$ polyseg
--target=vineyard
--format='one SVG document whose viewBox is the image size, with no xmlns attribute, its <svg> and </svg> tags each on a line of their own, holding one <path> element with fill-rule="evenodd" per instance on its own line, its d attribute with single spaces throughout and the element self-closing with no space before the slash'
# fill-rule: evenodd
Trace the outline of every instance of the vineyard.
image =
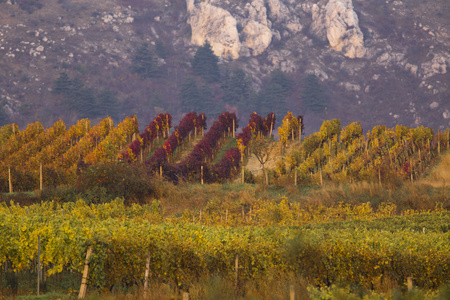
<svg viewBox="0 0 450 300">
<path fill-rule="evenodd" d="M 109 117 L 92 127 L 88 119 L 80 120 L 68 129 L 61 120 L 46 130 L 38 121 L 21 130 L 14 123 L 0 128 L 1 191 L 0 216 L 0 296 L 35 295 L 37 285 L 42 293 L 56 291 L 70 297 L 78 295 L 83 272 L 88 268 L 88 293 L 128 293 L 152 299 L 170 299 L 187 292 L 192 299 L 214 299 L 216 294 L 231 299 L 287 299 L 296 290 L 301 299 L 320 299 L 342 291 L 359 299 L 365 296 L 375 299 L 396 298 L 395 293 L 421 295 L 430 299 L 446 299 L 450 277 L 450 202 L 445 180 L 449 178 L 449 130 L 435 132 L 429 128 L 418 128 L 378 126 L 364 134 L 359 122 L 342 127 L 339 120 L 324 121 L 319 131 L 305 138 L 303 116 L 286 115 L 277 129 L 273 112 L 265 117 L 252 113 L 247 123 L 239 132 L 239 122 L 234 113 L 223 112 L 207 129 L 206 115 L 193 112 L 186 115 L 173 129 L 170 114 L 160 114 L 140 132 L 137 119 L 132 116 L 115 126 Z M 252 174 L 245 168 L 251 157 L 257 157 L 264 175 Z M 27 195 L 12 193 L 35 191 L 28 202 L 21 202 Z"/>
<path fill-rule="evenodd" d="M 111 118 L 106 118 L 92 128 L 88 119 L 81 120 L 67 130 L 63 121 L 56 122 L 53 126 L 45 130 L 39 122 L 31 124 L 21 132 L 16 124 L 3 126 L 0 130 L 0 136 L 2 171 L 0 175 L 0 192 L 39 190 L 46 186 L 58 186 L 64 184 L 73 184 L 80 169 L 116 161 L 144 164 L 148 170 L 175 182 L 181 181 L 213 183 L 229 181 L 236 177 L 250 155 L 262 150 L 259 140 L 272 138 L 276 120 L 272 112 L 265 119 L 255 113 L 250 115 L 249 123 L 236 135 L 238 121 L 234 113 L 222 113 L 206 133 L 206 119 L 205 114 L 187 113 L 170 135 L 172 117 L 168 114 L 159 114 L 140 134 L 136 117 L 129 117 L 115 127 Z M 269 172 L 272 180 L 291 180 L 292 184 L 321 184 L 325 181 L 340 182 L 368 181 L 387 182 L 400 178 L 413 181 L 421 176 L 439 155 L 450 147 L 450 130 L 434 133 L 432 129 L 423 127 L 411 128 L 399 125 L 394 128 L 376 126 L 365 135 L 359 123 L 352 123 L 343 128 L 337 119 L 324 121 L 319 131 L 307 137 L 302 137 L 303 117 L 287 113 L 278 129 L 279 138 L 278 147 L 284 150 L 288 144 L 298 142 L 292 151 L 284 153 L 273 170 Z M 180 155 L 186 145 L 198 135 L 205 135 L 182 161 L 174 163 L 176 157 Z M 235 139 L 238 146 L 228 149 L 221 160 L 212 165 L 227 137 Z"/>
</svg>

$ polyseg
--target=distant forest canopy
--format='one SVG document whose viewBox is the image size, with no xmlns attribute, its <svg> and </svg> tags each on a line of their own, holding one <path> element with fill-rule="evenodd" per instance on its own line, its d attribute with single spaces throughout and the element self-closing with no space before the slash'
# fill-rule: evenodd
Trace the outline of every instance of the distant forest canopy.
<svg viewBox="0 0 450 300">
<path fill-rule="evenodd" d="M 174 121 L 179 121 L 184 114 L 193 111 L 203 111 L 212 120 L 225 111 L 236 112 L 239 119 L 245 120 L 251 112 L 256 112 L 262 115 L 273 112 L 278 116 L 283 116 L 289 111 L 318 114 L 325 111 L 329 97 L 329 91 L 314 74 L 309 74 L 299 83 L 295 83 L 288 74 L 276 68 L 264 82 L 261 89 L 257 90 L 252 82 L 252 78 L 239 68 L 230 68 L 219 64 L 219 58 L 213 54 L 210 43 L 206 42 L 203 46 L 199 47 L 192 60 L 186 76 L 178 88 L 178 100 L 181 105 L 170 105 L 171 101 L 156 90 L 144 91 L 148 96 L 150 104 L 155 107 L 154 114 L 161 112 L 170 112 L 174 117 Z M 62 71 L 53 83 L 52 93 L 60 99 L 60 104 L 67 113 L 72 115 L 74 119 L 87 118 L 98 120 L 110 116 L 116 123 L 126 117 L 125 113 L 130 110 L 129 103 L 119 100 L 120 93 L 116 93 L 113 87 L 106 87 L 100 91 L 90 83 L 83 69 L 78 67 L 75 71 L 68 65 L 64 65 Z M 131 58 L 129 71 L 137 76 L 133 80 L 151 83 L 172 80 L 166 66 L 160 61 L 171 55 L 162 42 L 158 41 L 155 45 L 144 43 L 136 46 Z M 7 124 L 9 120 L 6 114 L 0 109 L 0 125 Z M 149 108 L 136 106 L 134 109 L 139 117 L 139 111 Z"/>
</svg>

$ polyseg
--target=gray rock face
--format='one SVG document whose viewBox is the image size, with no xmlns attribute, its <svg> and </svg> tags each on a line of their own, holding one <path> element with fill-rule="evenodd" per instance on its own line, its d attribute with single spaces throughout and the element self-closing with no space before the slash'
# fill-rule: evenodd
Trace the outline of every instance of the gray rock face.
<svg viewBox="0 0 450 300">
<path fill-rule="evenodd" d="M 342 51 L 344 55 L 350 58 L 360 58 L 364 56 L 365 50 L 363 40 L 363 35 L 359 27 L 358 15 L 354 12 L 351 0 L 330 0 L 326 7 L 326 15 L 327 37 L 331 47 L 337 51 Z"/>
<path fill-rule="evenodd" d="M 191 26 L 192 32 L 191 43 L 200 46 L 204 44 L 207 39 L 211 45 L 212 49 L 217 56 L 222 57 L 236 59 L 238 58 L 241 45 L 236 25 L 236 19 L 226 10 L 206 2 L 193 6 L 191 1 L 188 5 L 190 16 L 188 22 Z"/>
<path fill-rule="evenodd" d="M 340 117 L 343 123 L 360 120 L 372 125 L 384 122 L 389 126 L 399 123 L 410 126 L 422 125 L 439 127 L 450 125 L 450 52 L 450 32 L 448 18 L 438 16 L 450 8 L 448 1 L 441 1 L 442 10 L 420 0 L 413 6 L 404 1 L 350 0 L 186 0 L 186 8 L 176 1 L 162 0 L 124 2 L 117 0 L 91 1 L 71 0 L 70 11 L 64 1 L 48 0 L 44 8 L 31 15 L 22 11 L 14 1 L 0 3 L 0 36 L 0 58 L 2 65 L 0 72 L 0 93 L 18 102 L 8 101 L 10 109 L 17 115 L 26 100 L 44 104 L 52 96 L 46 91 L 61 70 L 53 68 L 63 64 L 91 65 L 98 75 L 110 71 L 110 78 L 116 78 L 115 73 L 127 74 L 136 45 L 145 42 L 155 48 L 157 40 L 163 42 L 170 55 L 157 61 L 175 78 L 165 97 L 177 104 L 179 86 L 190 70 L 188 62 L 197 47 L 208 40 L 217 56 L 221 57 L 221 69 L 241 69 L 248 75 L 255 90 L 261 89 L 270 72 L 278 68 L 289 73 L 297 88 L 301 89 L 302 79 L 308 73 L 316 74 L 326 90 L 332 93 L 326 115 L 319 118 Z M 137 82 L 133 89 L 118 91 L 121 99 L 143 99 Z M 302 99 L 293 97 L 289 105 L 303 113 Z M 93 75 L 92 82 L 104 82 Z"/>
<path fill-rule="evenodd" d="M 353 5 L 351 0 L 330 0 L 325 7 L 321 7 L 315 3 L 312 7 L 311 10 L 313 22 L 311 28 L 311 32 L 323 40 L 327 39 L 332 49 L 343 53 L 346 57 L 353 58 L 360 58 L 364 56 L 366 52 L 363 41 L 364 39 L 362 32 L 359 26 L 358 16 L 353 9 Z"/>
</svg>

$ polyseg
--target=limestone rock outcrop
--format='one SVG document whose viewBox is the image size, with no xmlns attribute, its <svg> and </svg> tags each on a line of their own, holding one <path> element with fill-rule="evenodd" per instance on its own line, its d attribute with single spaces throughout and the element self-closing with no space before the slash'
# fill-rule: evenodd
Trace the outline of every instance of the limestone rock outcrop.
<svg viewBox="0 0 450 300">
<path fill-rule="evenodd" d="M 359 26 L 359 22 L 357 14 L 353 9 L 353 5 L 351 0 L 329 0 L 326 6 L 321 8 L 316 3 L 312 6 L 311 10 L 313 21 L 311 28 L 311 32 L 321 39 L 327 39 L 332 49 L 343 53 L 346 57 L 353 58 L 360 58 L 364 56 L 366 52 L 364 45 L 364 36 Z"/>
<path fill-rule="evenodd" d="M 236 24 L 236 19 L 225 9 L 213 5 L 208 2 L 203 2 L 194 6 L 191 0 L 188 4 L 190 15 L 188 22 L 191 26 L 192 32 L 191 43 L 200 46 L 204 44 L 207 39 L 210 44 L 213 51 L 218 57 L 222 57 L 236 59 L 239 57 L 240 46 L 239 35 Z"/>
<path fill-rule="evenodd" d="M 248 56 L 255 56 L 260 54 L 270 45 L 272 38 L 271 23 L 268 18 L 268 13 L 265 5 L 264 0 L 254 0 L 245 4 L 242 8 L 238 6 L 237 10 L 233 12 L 222 7 L 220 1 L 212 0 L 197 3 L 193 0 L 187 0 L 187 8 L 189 15 L 188 22 L 191 26 L 192 35 L 191 39 L 191 43 L 195 45 L 203 45 L 207 39 L 211 45 L 212 49 L 217 56 L 225 58 L 238 59 L 241 55 Z M 274 15 L 278 14 L 277 8 L 281 7 L 279 1 L 272 0 L 270 6 Z M 241 33 L 238 33 L 238 27 L 242 28 Z M 239 15 L 244 13 L 244 17 Z"/>
<path fill-rule="evenodd" d="M 258 22 L 251 20 L 247 24 L 243 30 L 241 36 L 243 40 L 243 45 L 250 50 L 251 55 L 255 56 L 260 54 L 270 45 L 272 37 L 272 33 L 270 29 L 266 26 Z"/>
<path fill-rule="evenodd" d="M 244 27 L 240 36 L 241 41 L 243 47 L 247 48 L 249 53 L 253 56 L 259 55 L 270 45 L 272 38 L 272 33 L 270 27 L 270 22 L 267 17 L 267 10 L 264 4 L 264 0 L 255 0 L 250 3 L 246 4 L 245 8 L 247 12 L 248 16 L 243 22 Z"/>
</svg>

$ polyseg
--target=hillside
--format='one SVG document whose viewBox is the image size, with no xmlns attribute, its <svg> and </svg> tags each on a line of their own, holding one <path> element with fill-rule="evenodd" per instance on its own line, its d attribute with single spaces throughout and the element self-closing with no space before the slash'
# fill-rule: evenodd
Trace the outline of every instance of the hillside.
<svg viewBox="0 0 450 300">
<path fill-rule="evenodd" d="M 88 296 L 98 298 L 175 299 L 187 294 L 193 299 L 215 299 L 226 294 L 229 299 L 283 299 L 295 293 L 306 299 L 322 298 L 331 293 L 347 299 L 403 299 L 408 296 L 423 299 L 448 299 L 450 207 L 450 130 L 433 132 L 432 128 L 378 125 L 364 135 L 360 122 L 355 122 L 343 127 L 338 119 L 324 121 L 319 131 L 305 137 L 301 135 L 302 118 L 287 114 L 278 130 L 279 140 L 271 137 L 275 117 L 272 112 L 265 118 L 253 112 L 241 133 L 235 134 L 236 114 L 225 112 L 206 128 L 205 114 L 190 112 L 172 129 L 172 115 L 160 113 L 139 135 L 138 119 L 132 115 L 116 125 L 110 117 L 96 124 L 87 119 L 81 119 L 67 129 L 63 120 L 46 129 L 37 121 L 21 131 L 15 123 L 0 127 L 0 276 L 0 292 L 3 298 L 40 294 L 50 298 L 71 299 L 84 289 L 79 286 L 82 270 L 88 270 Z M 264 165 L 269 185 L 265 184 L 253 156 L 260 157 L 269 153 L 271 159 Z M 244 182 L 236 181 L 244 167 Z"/>
<path fill-rule="evenodd" d="M 39 120 L 47 127 L 62 118 L 68 125 L 85 116 L 97 121 L 110 114 L 116 122 L 132 114 L 149 121 L 159 112 L 169 112 L 178 120 L 198 104 L 182 102 L 181 90 L 189 78 L 194 78 L 198 88 L 194 94 L 203 99 L 202 105 L 211 121 L 223 110 L 237 111 L 239 119 L 245 120 L 250 112 L 255 111 L 264 115 L 275 108 L 278 116 L 288 110 L 305 115 L 307 134 L 317 131 L 323 119 L 340 118 L 344 124 L 360 120 L 365 130 L 377 124 L 414 126 L 423 125 L 438 129 L 448 127 L 450 117 L 449 90 L 449 24 L 450 4 L 446 0 L 402 1 L 322 0 L 318 1 L 270 0 L 243 1 L 239 3 L 227 1 L 181 1 L 137 0 L 132 2 L 120 0 L 87 1 L 83 0 L 1 0 L 0 5 L 0 71 L 1 123 L 18 123 L 22 129 L 27 124 Z M 191 61 L 197 50 L 207 39 L 219 59 L 220 81 L 210 82 L 193 73 Z M 143 78 L 133 71 L 133 60 L 144 41 L 148 43 L 158 70 L 158 77 Z M 83 93 L 76 95 L 72 101 L 53 91 L 55 82 L 63 71 L 77 83 Z M 286 73 L 289 82 L 275 74 L 274 69 Z"/>
</svg>

